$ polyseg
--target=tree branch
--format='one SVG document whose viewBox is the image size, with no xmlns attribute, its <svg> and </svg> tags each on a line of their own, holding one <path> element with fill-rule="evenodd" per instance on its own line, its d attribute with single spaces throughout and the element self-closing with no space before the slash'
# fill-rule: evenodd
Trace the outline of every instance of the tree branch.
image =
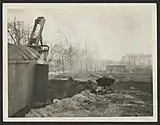
<svg viewBox="0 0 160 125">
<path fill-rule="evenodd" d="M 14 38 L 12 34 L 9 30 L 8 28 L 8 32 L 14 42 L 14 44 L 17 44 L 15 39 Z"/>
</svg>

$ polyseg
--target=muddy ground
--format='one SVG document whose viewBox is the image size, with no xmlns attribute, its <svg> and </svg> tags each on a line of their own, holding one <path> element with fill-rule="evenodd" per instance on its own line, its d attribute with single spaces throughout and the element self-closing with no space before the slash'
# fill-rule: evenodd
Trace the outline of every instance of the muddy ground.
<svg viewBox="0 0 160 125">
<path fill-rule="evenodd" d="M 54 103 L 48 105 L 42 108 L 32 109 L 24 116 L 29 117 L 57 117 L 61 116 L 66 117 L 99 117 L 97 116 L 106 117 L 129 116 L 152 116 L 152 102 L 150 101 L 144 101 L 139 98 L 138 99 L 139 95 L 147 96 L 151 96 L 147 94 L 149 93 L 143 93 L 139 91 L 130 91 L 130 92 L 114 90 L 113 92 L 109 92 L 103 95 L 94 94 L 89 91 L 85 90 L 78 94 L 77 94 L 70 98 L 66 98 L 58 101 Z"/>
<path fill-rule="evenodd" d="M 56 117 L 60 116 L 65 117 L 115 117 L 120 116 L 118 117 L 129 116 L 152 116 L 153 114 L 152 87 L 152 82 L 148 80 L 143 80 L 146 76 L 141 76 L 143 79 L 139 80 L 132 79 L 128 80 L 120 79 L 120 82 L 111 86 L 112 89 L 108 89 L 105 93 L 100 93 L 102 94 L 92 92 L 90 89 L 85 87 L 85 82 L 88 78 L 92 79 L 96 79 L 86 75 L 83 77 L 77 77 L 73 76 L 74 80 L 75 81 L 63 80 L 61 79 L 57 80 L 59 76 L 58 75 L 56 80 L 54 76 L 54 79 L 50 80 L 48 98 L 49 102 L 46 106 L 39 108 L 30 109 L 28 113 L 25 114 L 25 117 Z M 61 78 L 67 76 L 61 76 Z M 140 76 L 139 76 L 136 78 L 140 78 Z"/>
</svg>

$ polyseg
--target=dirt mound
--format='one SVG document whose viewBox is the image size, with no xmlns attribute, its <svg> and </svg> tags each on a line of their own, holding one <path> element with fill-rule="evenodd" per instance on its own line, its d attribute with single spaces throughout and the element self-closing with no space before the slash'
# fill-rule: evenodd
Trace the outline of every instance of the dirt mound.
<svg viewBox="0 0 160 125">
<path fill-rule="evenodd" d="M 123 89 L 126 85 L 125 83 L 123 87 L 120 83 L 113 84 L 111 87 L 100 87 L 95 80 L 90 79 L 86 81 L 73 80 L 71 77 L 67 79 L 54 79 L 50 80 L 49 89 L 49 95 L 48 97 L 51 101 L 45 107 L 33 109 L 33 108 L 24 116 L 27 117 L 80 117 L 109 117 L 130 116 L 152 116 L 153 114 L 153 107 L 152 103 L 151 94 L 146 92 L 142 92 L 138 90 L 134 89 Z M 148 99 L 144 99 L 144 97 L 146 98 Z"/>
<path fill-rule="evenodd" d="M 88 90 L 85 90 L 78 94 L 77 94 L 70 98 L 66 98 L 59 101 L 55 103 L 53 103 L 43 108 L 36 109 L 32 109 L 24 116 L 27 117 L 60 117 L 58 116 L 67 117 L 109 117 L 128 116 L 152 116 L 152 102 L 146 102 L 139 99 L 136 95 L 136 90 L 135 93 L 123 92 L 115 90 L 111 93 L 106 93 L 102 95 L 92 93 Z"/>
</svg>

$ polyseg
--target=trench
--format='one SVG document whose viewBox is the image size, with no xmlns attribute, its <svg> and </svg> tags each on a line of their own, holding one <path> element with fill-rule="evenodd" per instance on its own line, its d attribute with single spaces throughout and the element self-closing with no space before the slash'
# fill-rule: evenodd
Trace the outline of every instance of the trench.
<svg viewBox="0 0 160 125">
<path fill-rule="evenodd" d="M 51 79 L 53 80 L 49 80 L 48 91 L 48 100 L 58 99 L 60 100 L 66 98 L 71 97 L 78 93 L 79 93 L 85 89 L 86 87 L 86 83 L 85 81 L 81 81 L 70 79 Z"/>
</svg>

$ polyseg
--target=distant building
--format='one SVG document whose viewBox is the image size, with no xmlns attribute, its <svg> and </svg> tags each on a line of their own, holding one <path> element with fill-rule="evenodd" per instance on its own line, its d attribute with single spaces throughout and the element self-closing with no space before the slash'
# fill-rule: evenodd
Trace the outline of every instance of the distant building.
<svg viewBox="0 0 160 125">
<path fill-rule="evenodd" d="M 122 57 L 122 62 L 126 63 L 127 64 L 136 65 L 147 66 L 151 66 L 152 64 L 152 56 L 150 55 L 141 55 L 143 54 L 139 55 L 132 55 L 130 54 Z"/>
<path fill-rule="evenodd" d="M 126 69 L 126 65 L 124 64 L 109 64 L 111 65 L 106 65 L 106 71 L 111 72 L 111 73 L 114 72 L 119 72 L 127 70 Z"/>
</svg>

